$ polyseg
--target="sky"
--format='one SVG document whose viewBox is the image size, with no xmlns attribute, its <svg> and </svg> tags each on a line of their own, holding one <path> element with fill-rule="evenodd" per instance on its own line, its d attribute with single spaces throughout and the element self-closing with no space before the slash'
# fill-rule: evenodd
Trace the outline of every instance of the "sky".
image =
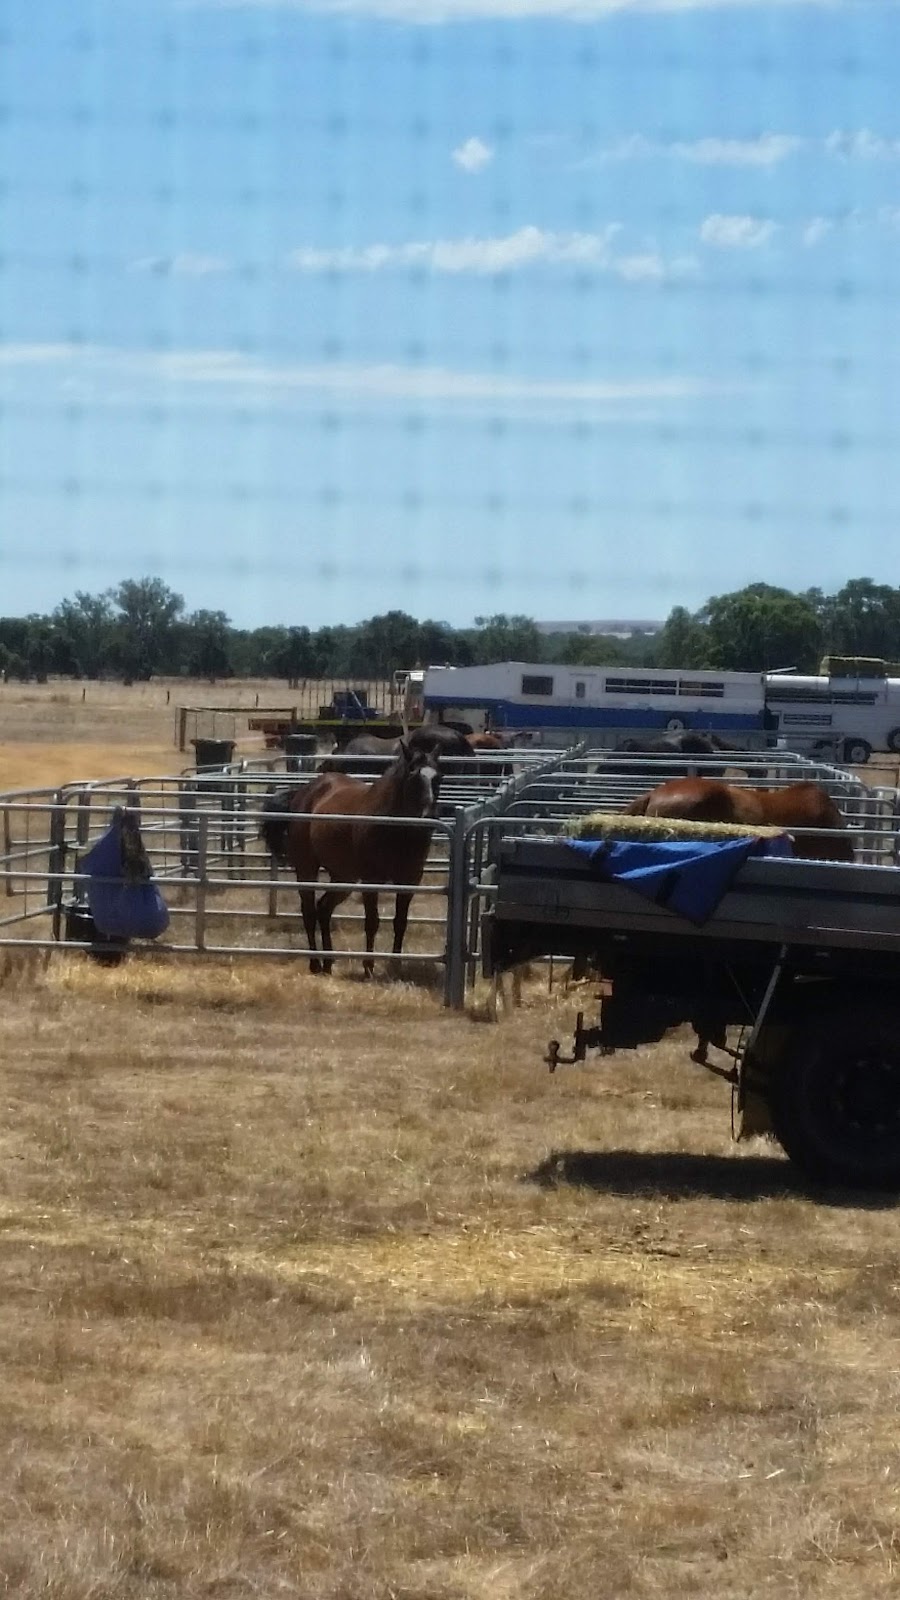
<svg viewBox="0 0 900 1600">
<path fill-rule="evenodd" d="M 459 626 L 500 610 L 545 618 L 658 617 L 753 581 L 832 590 L 854 575 L 900 583 L 899 306 L 900 272 L 900 3 L 896 0 L 5 0 L 0 15 L 0 615 L 48 610 L 77 590 L 99 591 L 127 576 L 160 575 L 194 607 L 222 608 L 238 625 L 348 623 L 394 607 Z"/>
</svg>

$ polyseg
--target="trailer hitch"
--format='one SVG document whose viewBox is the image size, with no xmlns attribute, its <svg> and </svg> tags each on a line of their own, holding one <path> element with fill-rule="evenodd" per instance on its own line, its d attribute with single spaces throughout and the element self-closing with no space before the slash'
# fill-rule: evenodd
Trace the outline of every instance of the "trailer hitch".
<svg viewBox="0 0 900 1600">
<path fill-rule="evenodd" d="M 584 1012 L 577 1012 L 575 1025 L 572 1054 L 566 1056 L 560 1055 L 561 1045 L 559 1040 L 551 1039 L 548 1044 L 547 1053 L 544 1059 L 551 1074 L 555 1072 L 559 1065 L 584 1063 L 588 1048 L 599 1048 L 603 1054 L 613 1054 L 612 1048 L 604 1044 L 602 1025 L 584 1028 Z"/>
</svg>

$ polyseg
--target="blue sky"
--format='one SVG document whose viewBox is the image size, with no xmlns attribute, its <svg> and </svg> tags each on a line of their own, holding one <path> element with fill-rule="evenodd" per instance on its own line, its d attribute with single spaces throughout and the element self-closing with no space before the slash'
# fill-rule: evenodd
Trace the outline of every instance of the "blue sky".
<svg viewBox="0 0 900 1600">
<path fill-rule="evenodd" d="M 498 609 L 546 617 L 659 616 L 753 580 L 830 589 L 857 574 L 900 583 L 897 306 L 900 283 L 900 6 L 893 0 L 221 0 L 5 0 L 0 25 L 0 614 L 48 609 L 77 588 L 98 590 L 126 575 L 160 574 L 194 606 L 222 607 L 237 623 L 351 621 L 394 606 L 459 624 Z"/>
</svg>

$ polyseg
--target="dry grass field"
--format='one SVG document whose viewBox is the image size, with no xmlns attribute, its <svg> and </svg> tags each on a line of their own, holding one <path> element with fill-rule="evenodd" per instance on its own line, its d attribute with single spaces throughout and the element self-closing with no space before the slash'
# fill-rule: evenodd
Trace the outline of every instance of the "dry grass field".
<svg viewBox="0 0 900 1600">
<path fill-rule="evenodd" d="M 189 733 L 197 729 L 201 735 L 237 739 L 237 756 L 251 755 L 264 749 L 263 735 L 248 731 L 247 720 L 258 706 L 288 706 L 300 698 L 277 679 L 212 684 L 162 679 L 143 684 L 52 682 L 46 685 L 0 684 L 0 791 L 72 781 L 172 773 L 192 765 L 192 751 L 179 752 L 176 741 L 176 714 L 178 705 L 245 707 L 245 714 L 209 716 L 190 723 Z M 329 682 L 321 684 L 322 700 L 329 700 L 333 686 Z"/>
<path fill-rule="evenodd" d="M 805 1192 L 773 1146 L 730 1146 L 726 1088 L 688 1063 L 683 1040 L 548 1077 L 539 1056 L 590 999 L 534 977 L 519 1008 L 448 1016 L 430 991 L 340 974 L 319 981 L 288 964 L 133 961 L 109 971 L 77 957 L 0 956 L 0 1282 L 0 1591 L 29 1600 L 154 1600 L 163 1596 L 329 1600 L 640 1600 L 891 1596 L 900 1575 L 900 1291 L 897 1212 L 890 1204 Z M 165 705 L 147 704 L 126 730 L 120 708 L 57 707 L 49 687 L 47 739 L 40 701 L 21 712 L 0 696 L 0 761 L 31 773 L 86 754 L 120 772 L 125 751 L 170 762 Z"/>
</svg>

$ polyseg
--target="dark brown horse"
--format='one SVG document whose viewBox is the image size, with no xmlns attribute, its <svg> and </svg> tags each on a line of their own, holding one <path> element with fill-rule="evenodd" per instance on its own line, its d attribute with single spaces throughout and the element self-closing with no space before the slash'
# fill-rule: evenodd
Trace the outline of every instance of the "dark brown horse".
<svg viewBox="0 0 900 1600">
<path fill-rule="evenodd" d="M 744 787 L 699 777 L 684 777 L 668 781 L 632 801 L 625 809 L 626 814 L 722 823 L 776 826 L 790 832 L 795 829 L 823 829 L 818 833 L 799 833 L 794 838 L 794 851 L 797 856 L 809 859 L 854 861 L 853 839 L 846 833 L 845 819 L 825 789 L 817 783 L 805 782 L 774 789 Z"/>
<path fill-rule="evenodd" d="M 422 879 L 432 831 L 426 827 L 386 825 L 379 818 L 428 818 L 436 814 L 440 777 L 439 761 L 431 752 L 413 751 L 401 739 L 396 760 L 371 784 L 337 772 L 324 773 L 302 788 L 266 796 L 261 833 L 272 855 L 293 868 L 299 884 L 314 885 L 321 869 L 336 883 L 419 885 Z M 334 910 L 353 890 L 326 888 L 317 902 L 314 886 L 299 889 L 303 921 L 310 950 L 315 952 L 318 925 L 323 953 L 332 951 L 331 920 Z M 413 889 L 397 891 L 393 927 L 393 955 L 401 955 Z M 362 890 L 366 949 L 371 955 L 379 925 L 378 890 Z M 309 970 L 330 972 L 333 963 L 312 958 Z M 363 971 L 370 977 L 374 963 L 367 958 Z"/>
</svg>

